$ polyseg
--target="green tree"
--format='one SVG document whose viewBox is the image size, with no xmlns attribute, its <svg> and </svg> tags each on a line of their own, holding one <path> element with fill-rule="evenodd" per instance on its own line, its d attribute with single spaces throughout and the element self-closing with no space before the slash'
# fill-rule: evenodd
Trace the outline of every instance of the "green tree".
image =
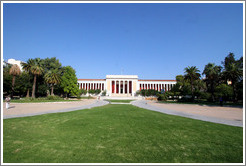
<svg viewBox="0 0 246 166">
<path fill-rule="evenodd" d="M 54 57 L 50 58 L 42 59 L 41 63 L 44 69 L 44 73 L 46 73 L 52 70 L 61 70 L 62 66 L 58 59 L 55 58 L 57 57 Z"/>
<path fill-rule="evenodd" d="M 236 101 L 237 101 L 237 96 L 238 96 L 236 92 L 237 92 L 236 86 L 238 82 L 242 81 L 243 77 L 243 58 L 242 56 L 239 60 L 235 60 L 234 54 L 233 53 L 229 53 L 229 54 L 222 63 L 224 65 L 224 69 L 222 73 L 223 77 L 227 83 L 227 81 L 231 81 L 231 85 L 233 89 L 233 100 Z"/>
<path fill-rule="evenodd" d="M 12 81 L 12 77 L 9 73 L 11 66 L 12 65 L 6 65 L 5 67 L 4 65 L 3 72 L 3 94 L 10 94 L 12 90 L 11 81 Z"/>
<path fill-rule="evenodd" d="M 30 89 L 32 88 L 32 84 L 31 84 L 30 80 L 33 79 L 31 75 L 28 72 L 24 71 L 23 71 L 19 77 L 17 77 L 16 81 L 15 92 L 19 94 L 20 96 L 24 96 L 29 97 Z"/>
<path fill-rule="evenodd" d="M 183 75 L 177 75 L 176 77 L 176 81 L 177 81 L 175 85 L 173 87 L 171 91 L 178 95 L 182 96 L 189 95 L 191 94 L 190 85 L 190 83 L 186 80 L 185 79 Z"/>
<path fill-rule="evenodd" d="M 189 66 L 185 68 L 185 73 L 184 78 L 188 81 L 189 81 L 191 89 L 192 99 L 193 101 L 194 99 L 194 92 L 195 88 L 194 90 L 195 81 L 199 79 L 200 79 L 200 75 L 199 71 L 200 72 L 197 68 L 198 67 L 194 66 L 189 67 Z"/>
<path fill-rule="evenodd" d="M 13 76 L 12 79 L 12 87 L 11 98 L 13 98 L 14 89 L 15 79 L 17 75 L 18 77 L 21 73 L 21 71 L 18 65 L 16 64 L 12 65 L 12 67 L 10 69 L 9 74 Z"/>
<path fill-rule="evenodd" d="M 233 95 L 233 90 L 232 86 L 230 86 L 226 84 L 222 84 L 218 85 L 215 89 L 215 94 L 217 98 L 223 97 L 223 100 L 226 101 L 230 100 L 230 99 Z"/>
<path fill-rule="evenodd" d="M 42 74 L 44 70 L 41 64 L 41 62 L 40 58 L 36 58 L 34 59 L 28 59 L 27 63 L 22 63 L 23 69 L 28 72 L 29 72 L 34 75 L 34 78 L 32 92 L 32 98 L 35 98 L 35 92 L 36 84 L 37 76 L 41 75 Z"/>
<path fill-rule="evenodd" d="M 208 89 L 208 93 L 209 92 L 211 93 L 212 101 L 216 100 L 215 99 L 214 93 L 215 91 L 215 87 L 218 85 L 221 73 L 222 66 L 218 66 L 213 63 L 208 63 L 205 67 L 203 73 L 206 77 L 204 81 L 205 81 Z"/>
<path fill-rule="evenodd" d="M 46 83 L 51 84 L 51 95 L 54 95 L 54 85 L 59 84 L 61 79 L 61 72 L 60 74 L 59 70 L 55 69 L 52 70 L 52 69 L 48 71 L 47 71 L 45 75 L 44 74 L 45 81 Z"/>
<path fill-rule="evenodd" d="M 75 71 L 71 66 L 66 66 L 64 67 L 63 68 L 63 74 L 61 78 L 61 82 L 60 86 L 62 87 L 64 92 L 66 94 L 66 98 L 69 95 L 76 96 L 78 94 L 79 90 L 79 88 L 77 84 L 77 79 Z"/>
</svg>

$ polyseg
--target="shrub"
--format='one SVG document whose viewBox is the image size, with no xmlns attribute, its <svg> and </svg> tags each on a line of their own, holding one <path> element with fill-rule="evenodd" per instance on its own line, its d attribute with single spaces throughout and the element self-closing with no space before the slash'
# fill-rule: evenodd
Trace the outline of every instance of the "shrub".
<svg viewBox="0 0 246 166">
<path fill-rule="evenodd" d="M 153 89 L 142 89 L 140 92 L 141 96 L 157 96 L 155 95 L 159 94 L 159 92 Z"/>
<path fill-rule="evenodd" d="M 88 94 L 87 93 L 87 90 L 83 89 L 79 90 L 82 91 L 80 93 L 84 95 Z"/>
<path fill-rule="evenodd" d="M 54 95 L 51 95 L 47 96 L 47 99 L 50 100 L 56 100 L 63 99 L 59 96 Z"/>
<path fill-rule="evenodd" d="M 166 94 L 159 94 L 156 96 L 158 96 L 157 100 L 160 101 L 166 101 L 168 98 Z"/>
<path fill-rule="evenodd" d="M 95 94 L 95 90 L 93 89 L 91 89 L 87 91 L 89 92 L 87 93 L 91 94 Z"/>
<path fill-rule="evenodd" d="M 136 96 L 140 95 L 140 91 L 138 89 L 136 92 Z"/>
<path fill-rule="evenodd" d="M 193 102 L 193 100 L 191 96 L 189 95 L 185 95 L 187 96 L 184 96 L 180 99 L 178 99 L 178 102 Z"/>
<path fill-rule="evenodd" d="M 95 92 L 95 94 L 100 94 L 101 92 L 101 90 L 100 89 L 96 89 Z"/>
<path fill-rule="evenodd" d="M 106 96 L 106 91 L 105 89 L 102 93 L 102 96 Z"/>
</svg>

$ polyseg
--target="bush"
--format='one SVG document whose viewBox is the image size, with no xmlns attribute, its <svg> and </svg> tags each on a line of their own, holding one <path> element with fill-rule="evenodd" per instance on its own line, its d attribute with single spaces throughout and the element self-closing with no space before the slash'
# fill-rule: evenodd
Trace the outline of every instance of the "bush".
<svg viewBox="0 0 246 166">
<path fill-rule="evenodd" d="M 102 92 L 102 96 L 106 96 L 106 90 Z"/>
<path fill-rule="evenodd" d="M 158 96 L 157 100 L 160 101 L 166 101 L 168 98 L 166 94 L 159 94 L 156 96 Z"/>
<path fill-rule="evenodd" d="M 95 90 L 93 89 L 91 89 L 89 90 L 88 91 L 89 94 L 94 94 L 95 92 Z"/>
<path fill-rule="evenodd" d="M 87 94 L 87 90 L 83 89 L 80 89 L 80 93 L 84 95 L 86 95 Z"/>
<path fill-rule="evenodd" d="M 178 102 L 193 102 L 193 101 L 192 97 L 187 95 L 188 96 L 185 96 L 180 99 L 178 99 Z"/>
<path fill-rule="evenodd" d="M 46 99 L 51 100 L 55 100 L 64 99 L 60 97 L 55 95 L 50 95 L 46 97 L 48 98 Z"/>
<path fill-rule="evenodd" d="M 157 96 L 155 95 L 159 94 L 159 92 L 153 89 L 142 89 L 140 92 L 141 96 Z"/>
<path fill-rule="evenodd" d="M 101 93 L 101 90 L 100 89 L 96 89 L 95 92 L 96 95 Z"/>
</svg>

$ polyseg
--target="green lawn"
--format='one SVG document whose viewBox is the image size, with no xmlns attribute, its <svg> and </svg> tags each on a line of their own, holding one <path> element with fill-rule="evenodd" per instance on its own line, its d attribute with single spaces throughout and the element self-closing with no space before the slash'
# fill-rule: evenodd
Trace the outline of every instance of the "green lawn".
<svg viewBox="0 0 246 166">
<path fill-rule="evenodd" d="M 81 100 L 73 99 L 75 100 L 70 99 L 66 99 L 68 100 L 62 98 L 56 99 L 48 99 L 45 97 L 42 98 L 42 97 L 38 98 L 34 98 L 36 99 L 29 98 L 15 99 L 11 99 L 11 101 L 9 102 L 16 103 L 32 103 L 47 102 L 68 102 L 79 101 Z M 80 97 L 80 99 L 91 99 L 91 97 Z"/>
<path fill-rule="evenodd" d="M 7 119 L 3 120 L 3 162 L 6 163 L 70 163 L 160 163 L 207 162 L 231 162 L 236 163 L 243 162 L 243 128 L 211 123 L 175 116 L 168 115 L 135 107 L 131 105 L 106 105 L 106 106 L 70 112 L 49 114 L 23 118 Z"/>
<path fill-rule="evenodd" d="M 112 102 L 125 103 L 130 103 L 131 101 L 135 101 L 133 100 L 111 100 L 107 99 L 106 101 Z"/>
</svg>

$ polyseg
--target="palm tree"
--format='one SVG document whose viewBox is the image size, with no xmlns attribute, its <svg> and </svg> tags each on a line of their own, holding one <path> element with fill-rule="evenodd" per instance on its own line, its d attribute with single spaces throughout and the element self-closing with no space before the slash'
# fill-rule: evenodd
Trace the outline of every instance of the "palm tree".
<svg viewBox="0 0 246 166">
<path fill-rule="evenodd" d="M 205 81 L 207 84 L 207 86 L 209 90 L 210 91 L 212 96 L 212 100 L 214 101 L 214 94 L 215 88 L 218 83 L 220 74 L 221 72 L 221 68 L 222 68 L 221 66 L 217 66 L 213 63 L 208 63 L 205 67 L 203 73 L 206 77 Z"/>
<path fill-rule="evenodd" d="M 10 69 L 9 74 L 13 76 L 12 81 L 12 86 L 11 99 L 13 97 L 14 89 L 15 80 L 16 76 L 20 75 L 21 73 L 21 71 L 18 65 L 16 64 L 14 64 Z"/>
<path fill-rule="evenodd" d="M 237 100 L 236 87 L 237 82 L 239 82 L 243 80 L 243 57 L 242 57 L 238 60 L 236 60 L 233 53 L 229 53 L 229 54 L 222 63 L 224 65 L 224 69 L 222 73 L 222 75 L 227 83 L 227 81 L 231 81 L 231 85 L 233 89 L 233 100 L 235 101 Z"/>
<path fill-rule="evenodd" d="M 192 100 L 194 100 L 194 85 L 195 81 L 199 79 L 200 77 L 200 73 L 199 73 L 200 71 L 196 68 L 198 67 L 194 66 L 189 67 L 189 66 L 185 68 L 185 75 L 184 75 L 186 80 L 189 81 L 189 82 L 191 86 Z"/>
<path fill-rule="evenodd" d="M 51 95 L 54 95 L 53 91 L 54 87 L 55 84 L 59 84 L 61 79 L 60 72 L 57 70 L 52 70 L 48 71 L 44 76 L 45 80 L 48 84 L 51 84 Z"/>
<path fill-rule="evenodd" d="M 22 63 L 23 69 L 34 75 L 33 87 L 32 92 L 32 98 L 35 98 L 35 94 L 36 82 L 37 76 L 41 75 L 42 74 L 44 69 L 43 68 L 41 64 L 41 62 L 40 58 L 35 58 L 37 59 L 30 59 L 26 62 L 28 63 Z"/>
<path fill-rule="evenodd" d="M 242 77 L 243 73 L 243 72 L 242 68 L 238 68 L 240 67 L 235 63 L 231 63 L 233 64 L 229 64 L 225 70 L 224 69 L 223 74 L 226 79 L 231 81 L 232 89 L 233 87 L 233 92 L 234 100 L 237 100 L 236 91 L 236 82 Z"/>
</svg>

